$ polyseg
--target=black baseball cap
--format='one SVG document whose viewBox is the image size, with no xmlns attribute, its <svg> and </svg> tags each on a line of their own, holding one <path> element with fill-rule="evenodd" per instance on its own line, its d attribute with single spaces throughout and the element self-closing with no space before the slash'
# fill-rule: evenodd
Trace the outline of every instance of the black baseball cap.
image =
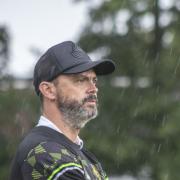
<svg viewBox="0 0 180 180">
<path fill-rule="evenodd" d="M 83 72 L 88 70 L 93 69 L 97 75 L 104 75 L 112 73 L 115 69 L 115 65 L 113 61 L 109 60 L 102 60 L 94 61 L 90 59 L 90 58 L 78 45 L 71 41 L 65 41 L 50 48 L 43 54 L 37 62 L 35 66 L 34 73 L 34 78 L 33 83 L 37 94 L 38 96 L 40 92 L 39 89 L 39 84 L 43 81 L 51 81 L 61 74 L 74 74 Z"/>
</svg>

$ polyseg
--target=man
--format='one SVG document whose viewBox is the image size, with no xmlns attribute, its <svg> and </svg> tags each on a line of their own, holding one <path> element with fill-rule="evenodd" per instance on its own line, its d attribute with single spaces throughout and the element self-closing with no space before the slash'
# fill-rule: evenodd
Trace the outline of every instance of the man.
<svg viewBox="0 0 180 180">
<path fill-rule="evenodd" d="M 35 90 L 41 101 L 42 107 L 42 115 L 36 127 L 24 138 L 19 147 L 12 165 L 11 180 L 34 179 L 54 179 L 52 180 L 58 179 L 67 180 L 71 179 L 76 180 L 96 180 L 107 179 L 107 177 L 102 169 L 100 164 L 94 156 L 83 147 L 83 142 L 78 135 L 81 128 L 83 128 L 88 121 L 95 118 L 98 114 L 97 107 L 97 75 L 103 75 L 108 74 L 114 71 L 115 67 L 113 62 L 109 60 L 92 61 L 86 53 L 79 47 L 71 41 L 67 41 L 52 47 L 40 58 L 35 67 L 34 72 L 34 84 Z"/>
</svg>

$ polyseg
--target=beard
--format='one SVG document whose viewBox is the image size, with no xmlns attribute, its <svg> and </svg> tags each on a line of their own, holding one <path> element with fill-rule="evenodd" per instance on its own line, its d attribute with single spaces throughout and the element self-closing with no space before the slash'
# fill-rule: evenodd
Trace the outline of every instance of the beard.
<svg viewBox="0 0 180 180">
<path fill-rule="evenodd" d="M 60 111 L 62 113 L 64 122 L 74 129 L 80 129 L 84 127 L 86 123 L 98 116 L 97 104 L 95 105 L 84 106 L 86 102 L 93 100 L 96 100 L 97 103 L 97 97 L 94 95 L 90 95 L 82 100 L 80 101 L 68 98 L 68 97 L 63 96 L 62 92 L 59 92 L 57 96 L 57 104 L 58 108 Z"/>
</svg>

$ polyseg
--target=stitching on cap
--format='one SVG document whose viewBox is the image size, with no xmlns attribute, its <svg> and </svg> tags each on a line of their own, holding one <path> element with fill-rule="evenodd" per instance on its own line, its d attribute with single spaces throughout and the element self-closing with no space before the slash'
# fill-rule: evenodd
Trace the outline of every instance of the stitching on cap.
<svg viewBox="0 0 180 180">
<path fill-rule="evenodd" d="M 50 53 L 56 60 L 53 59 L 52 57 L 53 61 L 55 61 L 55 63 L 56 65 L 62 69 L 63 69 L 63 68 L 59 62 L 58 63 L 58 59 L 55 54 L 53 48 L 52 50 L 51 48 Z"/>
<path fill-rule="evenodd" d="M 85 53 L 80 47 L 75 44 L 73 44 L 72 47 L 72 52 L 71 53 L 73 57 L 78 58 L 83 58 L 85 54 Z"/>
</svg>

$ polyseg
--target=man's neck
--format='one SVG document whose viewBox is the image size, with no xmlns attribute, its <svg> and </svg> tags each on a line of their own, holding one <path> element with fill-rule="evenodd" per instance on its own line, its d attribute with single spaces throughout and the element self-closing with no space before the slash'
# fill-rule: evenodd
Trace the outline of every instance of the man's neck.
<svg viewBox="0 0 180 180">
<path fill-rule="evenodd" d="M 73 142 L 75 142 L 78 136 L 80 130 L 78 129 L 73 128 L 68 125 L 64 122 L 63 117 L 56 115 L 58 116 L 51 116 L 50 113 L 47 113 L 43 112 L 43 116 L 47 118 L 49 120 L 54 124 L 56 125 L 56 126 L 59 130 L 61 132 L 69 139 Z M 52 112 L 51 114 L 53 114 Z"/>
</svg>

